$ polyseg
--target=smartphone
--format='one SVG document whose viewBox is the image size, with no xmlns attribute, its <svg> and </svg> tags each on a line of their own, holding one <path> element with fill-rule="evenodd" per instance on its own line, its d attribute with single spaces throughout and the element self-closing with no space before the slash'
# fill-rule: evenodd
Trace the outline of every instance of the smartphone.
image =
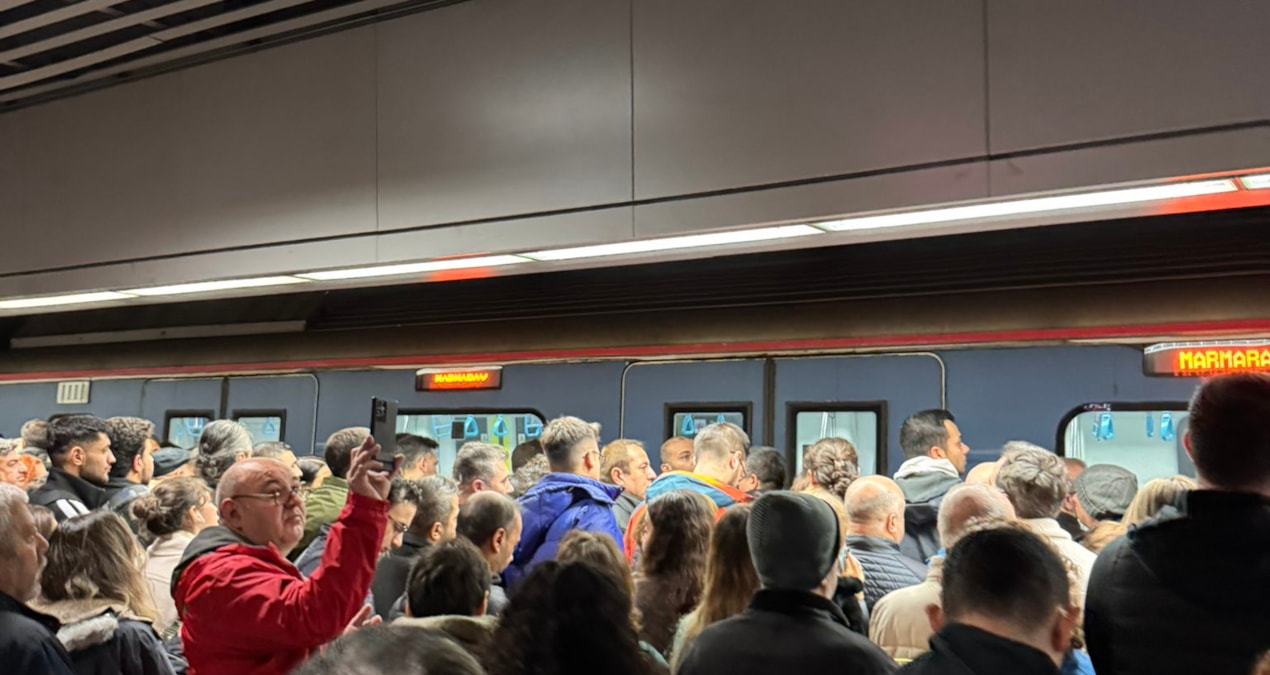
<svg viewBox="0 0 1270 675">
<path fill-rule="evenodd" d="M 381 448 L 378 454 L 378 460 L 383 470 L 389 471 L 393 468 L 397 432 L 396 427 L 399 404 L 397 400 L 382 399 L 377 397 L 372 399 L 372 413 L 370 426 L 371 434 Z"/>
</svg>

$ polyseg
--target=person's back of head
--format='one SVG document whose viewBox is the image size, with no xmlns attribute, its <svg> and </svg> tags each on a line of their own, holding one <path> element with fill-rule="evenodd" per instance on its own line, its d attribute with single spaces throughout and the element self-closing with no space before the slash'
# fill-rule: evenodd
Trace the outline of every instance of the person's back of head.
<svg viewBox="0 0 1270 675">
<path fill-rule="evenodd" d="M 695 436 L 693 444 L 696 461 L 694 472 L 720 481 L 735 487 L 742 481 L 746 474 L 746 463 L 751 444 L 748 434 L 737 425 L 727 422 L 721 422 L 708 425 Z"/>
<path fill-rule="evenodd" d="M 333 476 L 340 479 L 346 479 L 351 463 L 351 457 L 353 450 L 359 448 L 370 435 L 370 429 L 365 427 L 348 427 L 335 432 L 327 439 L 324 449 L 324 459 Z"/>
<path fill-rule="evenodd" d="M 434 542 L 444 541 L 453 538 L 456 533 L 458 504 L 457 506 L 458 487 L 453 480 L 445 476 L 433 475 L 416 481 L 419 497 L 415 516 L 408 531 L 415 537 Z"/>
<path fill-rule="evenodd" d="M 785 489 L 786 483 L 786 463 L 784 455 L 778 450 L 768 447 L 756 447 L 751 449 L 746 461 L 746 471 L 754 477 L 755 485 L 753 489 L 762 492 Z"/>
<path fill-rule="evenodd" d="M 402 471 L 408 478 L 421 477 L 435 474 L 438 457 L 439 444 L 436 440 L 415 434 L 401 433 L 396 436 L 396 447 L 397 453 L 403 455 Z"/>
<path fill-rule="evenodd" d="M 931 449 L 935 447 L 943 447 L 949 439 L 949 432 L 944 422 L 955 422 L 955 418 L 949 411 L 941 409 L 932 409 L 918 412 L 911 415 L 902 422 L 899 434 L 900 445 L 906 459 L 924 456 L 931 456 Z"/>
<path fill-rule="evenodd" d="M 484 675 L 484 671 L 476 659 L 443 632 L 414 626 L 385 624 L 364 627 L 345 635 L 328 646 L 319 654 L 294 671 L 294 675 Z"/>
<path fill-rule="evenodd" d="M 600 571 L 607 574 L 633 597 L 634 589 L 633 575 L 620 548 L 611 536 L 582 530 L 572 530 L 563 537 L 557 552 L 556 561 L 562 564 L 574 562 L 587 562 Z"/>
<path fill-rule="evenodd" d="M 20 430 L 20 436 L 23 441 L 24 448 L 36 448 L 47 451 L 51 445 L 51 440 L 49 434 L 49 427 L 47 421 L 40 419 L 32 419 L 23 424 Z"/>
<path fill-rule="evenodd" d="M 843 544 L 835 511 L 825 502 L 810 494 L 778 491 L 763 495 L 752 504 L 747 530 L 748 545 L 755 570 L 763 589 L 788 590 L 817 593 L 827 598 L 831 597 L 837 581 L 838 563 Z"/>
<path fill-rule="evenodd" d="M 1000 462 L 996 480 L 997 487 L 1004 490 L 1020 519 L 1039 519 L 1056 517 L 1068 492 L 1068 480 L 1066 468 L 1061 458 L 1043 449 L 1035 447 L 1014 450 L 1003 456 Z"/>
<path fill-rule="evenodd" d="M 250 456 L 256 458 L 263 458 L 276 459 L 281 461 L 286 457 L 288 453 L 295 455 L 292 449 L 287 443 L 280 441 L 265 441 L 254 445 Z"/>
<path fill-rule="evenodd" d="M 1114 540 L 1127 533 L 1127 526 L 1118 520 L 1103 520 L 1087 532 L 1080 542 L 1083 546 L 1095 554 L 1099 553 Z"/>
<path fill-rule="evenodd" d="M 1257 493 L 1270 498 L 1270 375 L 1246 373 L 1214 377 L 1204 382 L 1195 393 L 1189 405 L 1189 429 L 1182 439 L 1195 466 L 1200 488 L 1225 491 Z"/>
<path fill-rule="evenodd" d="M 527 671 L 565 675 L 588 675 L 598 670 L 615 675 L 646 675 L 654 672 L 654 667 L 641 649 L 635 629 L 631 622 L 632 598 L 611 576 L 586 562 L 563 563 L 548 560 L 534 568 L 502 614 L 493 642 L 498 648 L 490 651 L 488 675 L 522 675 Z"/>
<path fill-rule="evenodd" d="M 540 453 L 529 459 L 526 463 L 516 470 L 512 479 L 515 496 L 519 497 L 536 485 L 551 471 L 545 455 Z"/>
<path fill-rule="evenodd" d="M 1059 664 L 1070 646 L 1072 629 L 1076 621 L 1067 571 L 1058 554 L 1046 543 L 1033 534 L 1014 528 L 994 528 L 972 532 L 961 538 L 948 553 L 944 561 L 941 593 L 942 611 L 932 608 L 932 623 L 949 622 L 971 626 L 1033 647 L 1045 653 Z"/>
<path fill-rule="evenodd" d="M 144 557 L 134 536 L 123 519 L 110 511 L 94 511 L 63 521 L 50 538 L 46 564 L 41 576 L 41 595 L 48 602 L 89 600 L 112 600 L 124 605 L 134 614 L 152 620 L 159 616 L 138 563 Z"/>
<path fill-rule="evenodd" d="M 114 417 L 106 420 L 107 435 L 110 439 L 112 452 L 116 460 L 110 471 L 111 478 L 123 478 L 134 472 L 141 483 L 147 483 L 153 475 L 153 458 L 146 459 L 146 450 L 157 448 L 157 441 L 154 441 L 155 425 L 147 419 L 132 417 Z"/>
<path fill-rule="evenodd" d="M 808 448 L 803 455 L 803 480 L 826 490 L 841 498 L 845 497 L 848 487 L 859 475 L 857 450 L 847 439 L 830 437 L 821 439 Z"/>
<path fill-rule="evenodd" d="M 590 424 L 580 418 L 569 416 L 562 416 L 548 422 L 539 438 L 552 471 L 558 473 L 571 473 L 585 476 L 598 480 L 600 476 L 602 460 L 599 456 L 598 436 Z"/>
<path fill-rule="evenodd" d="M 692 490 L 680 489 L 667 492 L 650 501 L 647 508 L 647 516 L 652 527 L 652 533 L 643 549 L 640 569 L 645 576 L 681 576 L 699 592 L 704 573 L 710 535 L 714 522 L 714 506 L 703 494 Z"/>
<path fill-rule="evenodd" d="M 751 509 L 750 504 L 738 504 L 728 508 L 716 524 L 712 533 L 708 552 L 705 585 L 699 612 L 700 628 L 741 612 L 748 606 L 751 596 L 759 587 L 759 580 L 751 558 L 747 531 Z"/>
<path fill-rule="evenodd" d="M 199 437 L 195 462 L 195 474 L 206 482 L 210 488 L 216 489 L 221 479 L 231 466 L 251 456 L 253 446 L 249 431 L 239 422 L 231 420 L 214 420 L 205 426 Z"/>
<path fill-rule="evenodd" d="M 304 457 L 297 460 L 297 466 L 300 470 L 301 476 L 301 484 L 307 487 L 315 487 L 314 483 L 318 481 L 319 475 L 324 472 L 329 473 L 329 468 L 322 459 L 314 457 Z"/>
<path fill-rule="evenodd" d="M 490 491 L 474 494 L 460 509 L 457 524 L 457 533 L 478 547 L 487 557 L 492 571 L 500 573 L 511 561 L 511 556 L 519 537 L 518 517 L 519 509 L 517 503 L 508 496 Z"/>
<path fill-rule="evenodd" d="M 1096 522 L 1108 520 L 1120 521 L 1138 491 L 1138 480 L 1134 473 L 1116 465 L 1106 464 L 1098 464 L 1087 467 L 1070 485 L 1079 507 L 1077 514 L 1087 527 L 1092 527 Z"/>
<path fill-rule="evenodd" d="M 1137 525 L 1154 516 L 1166 506 L 1176 504 L 1181 495 L 1198 487 L 1194 480 L 1181 474 L 1169 477 L 1153 479 L 1140 488 L 1126 510 L 1122 519 L 1124 525 Z"/>
<path fill-rule="evenodd" d="M 466 493 L 472 493 L 489 490 L 506 493 L 498 483 L 500 474 L 506 471 L 508 457 L 505 449 L 500 446 L 479 442 L 469 442 L 460 447 L 457 453 L 453 468 L 453 478 L 460 490 Z"/>
<path fill-rule="evenodd" d="M 201 527 L 216 524 L 205 522 L 207 516 L 202 513 L 204 506 L 212 502 L 214 495 L 200 479 L 189 477 L 181 477 L 162 482 L 132 502 L 130 510 L 145 531 L 157 538 L 166 536 L 182 530 L 193 532 Z"/>
<path fill-rule="evenodd" d="M 982 523 L 1012 521 L 1015 517 L 1013 506 L 1005 495 L 995 488 L 975 483 L 968 483 L 953 487 L 945 496 L 939 506 L 937 525 L 941 546 L 948 551 L 971 528 Z"/>
<path fill-rule="evenodd" d="M 904 519 L 905 501 L 903 492 L 895 482 L 883 476 L 867 476 L 854 482 L 847 488 L 844 500 L 850 520 L 850 533 L 883 538 L 899 543 L 904 537 Z"/>
<path fill-rule="evenodd" d="M 491 583 L 489 568 L 481 553 L 466 539 L 460 538 L 425 548 L 412 566 L 406 583 L 407 615 L 418 618 L 447 615 L 480 616 L 485 614 Z"/>
<path fill-rule="evenodd" d="M 535 438 L 521 443 L 514 448 L 511 454 L 511 469 L 514 473 L 535 457 L 544 453 L 543 447 L 539 439 Z"/>
</svg>

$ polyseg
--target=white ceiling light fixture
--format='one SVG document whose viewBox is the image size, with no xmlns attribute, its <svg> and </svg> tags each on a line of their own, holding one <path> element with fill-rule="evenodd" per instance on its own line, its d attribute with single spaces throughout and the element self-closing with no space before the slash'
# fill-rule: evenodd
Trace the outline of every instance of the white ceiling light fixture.
<svg viewBox="0 0 1270 675">
<path fill-rule="evenodd" d="M 1241 177 L 1240 180 L 1244 188 L 1248 190 L 1270 189 L 1270 173 L 1264 174 L 1250 175 Z"/>
<path fill-rule="evenodd" d="M 129 299 L 135 296 L 125 293 L 110 291 L 102 291 L 39 297 L 0 300 L 0 309 L 25 309 L 66 305 L 75 305 L 97 303 Z"/>
<path fill-rule="evenodd" d="M 308 279 L 303 279 L 293 276 L 270 276 L 250 278 L 234 279 L 200 282 L 134 289 L 122 291 L 124 294 L 140 296 L 156 296 L 192 294 L 263 287 L 279 286 L 303 283 L 307 283 Z"/>
<path fill-rule="evenodd" d="M 700 248 L 713 246 L 768 241 L 821 234 L 822 230 L 806 225 L 787 225 L 765 228 L 719 232 L 579 247 L 539 251 L 521 254 L 525 257 L 540 261 L 562 261 L 598 257 Z"/>
<path fill-rule="evenodd" d="M 1237 191 L 1237 187 L 1231 179 L 1217 179 L 1141 187 L 1118 188 L 1098 191 L 1019 199 L 858 217 L 815 223 L 816 227 L 829 231 L 853 231 L 935 224 L 953 222 L 1121 205 L 1216 194 Z"/>
<path fill-rule="evenodd" d="M 433 272 L 489 267 L 503 266 L 533 261 L 524 257 L 513 255 L 497 255 L 491 256 L 445 259 L 414 263 L 409 263 L 300 273 L 295 276 L 314 281 L 336 281 L 380 277 L 412 275 Z"/>
</svg>

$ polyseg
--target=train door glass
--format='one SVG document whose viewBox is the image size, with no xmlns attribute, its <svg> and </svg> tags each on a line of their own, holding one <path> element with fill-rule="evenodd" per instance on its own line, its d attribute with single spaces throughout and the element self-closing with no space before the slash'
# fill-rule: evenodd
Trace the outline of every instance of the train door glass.
<svg viewBox="0 0 1270 675">
<path fill-rule="evenodd" d="M 1131 470 L 1138 476 L 1140 484 L 1152 479 L 1180 474 L 1194 476 L 1194 467 L 1181 444 L 1188 420 L 1187 405 L 1181 402 L 1156 402 L 1152 403 L 1097 403 L 1083 405 L 1069 412 L 1059 426 L 1058 450 L 1060 455 L 1080 459 L 1089 464 L 1115 464 Z"/>
<path fill-rule="evenodd" d="M 185 449 L 191 449 L 197 447 L 198 439 L 207 423 L 214 419 L 213 411 L 206 410 L 202 411 L 166 411 L 164 427 L 165 433 L 164 440 Z"/>
<path fill-rule="evenodd" d="M 737 403 L 670 403 L 665 405 L 665 438 L 677 436 L 691 438 L 707 426 L 714 423 L 732 423 L 744 429 L 747 434 L 751 434 L 750 419 L 753 405 L 747 401 Z"/>
<path fill-rule="evenodd" d="M 530 410 L 483 410 L 401 410 L 398 415 L 397 426 L 398 433 L 410 433 L 433 439 L 438 442 L 438 474 L 452 475 L 453 463 L 459 448 L 466 442 L 483 442 L 501 446 L 510 453 L 518 444 L 538 438 L 541 434 L 546 420 L 541 412 Z"/>
<path fill-rule="evenodd" d="M 243 411 L 235 410 L 232 417 L 247 428 L 254 444 L 273 441 L 281 441 L 284 436 L 286 416 L 286 410 L 263 410 Z"/>
<path fill-rule="evenodd" d="M 847 439 L 857 449 L 860 475 L 876 474 L 882 466 L 885 450 L 884 446 L 885 404 L 880 402 L 858 404 L 790 403 L 788 407 L 791 419 L 787 425 L 790 432 L 789 446 L 794 452 L 794 475 L 801 475 L 803 455 L 808 448 L 822 438 L 837 437 Z"/>
</svg>

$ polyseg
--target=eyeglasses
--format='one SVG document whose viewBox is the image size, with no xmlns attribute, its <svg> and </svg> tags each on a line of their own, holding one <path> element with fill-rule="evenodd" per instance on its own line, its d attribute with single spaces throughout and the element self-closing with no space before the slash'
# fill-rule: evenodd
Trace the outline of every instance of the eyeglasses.
<svg viewBox="0 0 1270 675">
<path fill-rule="evenodd" d="M 286 492 L 277 490 L 265 493 L 249 493 L 231 496 L 231 499 L 245 498 L 262 499 L 270 500 L 276 505 L 282 505 L 293 499 L 299 500 L 302 493 L 299 486 L 291 486 Z"/>
<path fill-rule="evenodd" d="M 389 516 L 389 521 L 392 525 L 396 533 L 399 534 L 404 535 L 407 531 L 409 527 L 409 524 L 404 524 L 390 517 Z"/>
</svg>

